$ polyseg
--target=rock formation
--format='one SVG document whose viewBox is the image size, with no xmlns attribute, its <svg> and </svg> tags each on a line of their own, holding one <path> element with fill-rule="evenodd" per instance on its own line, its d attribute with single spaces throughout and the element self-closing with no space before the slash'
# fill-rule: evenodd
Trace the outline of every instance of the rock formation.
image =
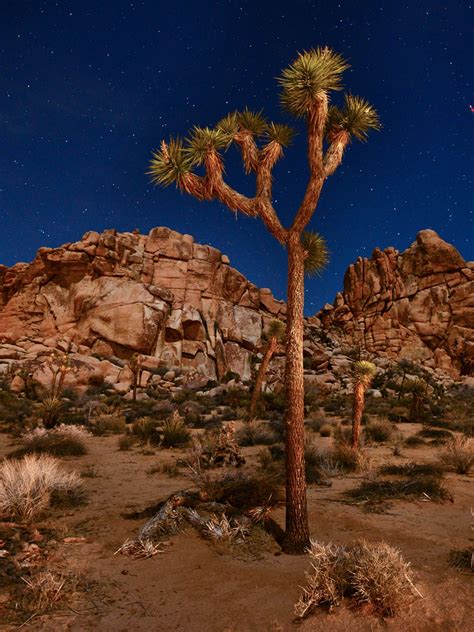
<svg viewBox="0 0 474 632">
<path fill-rule="evenodd" d="M 260 342 L 263 329 L 272 318 L 285 318 L 285 302 L 275 300 L 270 290 L 257 288 L 229 264 L 229 259 L 215 248 L 195 243 L 193 238 L 159 226 L 146 236 L 135 233 L 118 233 L 114 230 L 87 233 L 81 241 L 56 248 L 41 248 L 32 264 L 19 263 L 10 268 L 0 265 L 0 360 L 4 368 L 14 362 L 46 356 L 54 349 L 64 349 L 70 344 L 76 364 L 82 364 L 90 371 L 107 374 L 107 379 L 118 383 L 125 379 L 123 372 L 109 362 L 101 369 L 100 358 L 128 359 L 136 351 L 144 356 L 144 369 L 152 370 L 161 367 L 179 367 L 210 378 L 219 378 L 228 371 L 234 371 L 246 379 L 250 377 L 250 360 L 252 352 Z"/>
<path fill-rule="evenodd" d="M 416 241 L 402 254 L 393 248 L 375 249 L 370 259 L 359 257 L 355 264 L 349 266 L 344 279 L 344 291 L 337 294 L 333 305 L 326 305 L 312 321 L 322 325 L 327 331 L 340 332 L 346 344 L 364 348 L 380 357 L 405 358 L 421 362 L 428 367 L 441 369 L 454 376 L 474 374 L 474 262 L 466 262 L 455 248 L 441 239 L 434 230 L 424 230 L 418 233 Z"/>
</svg>

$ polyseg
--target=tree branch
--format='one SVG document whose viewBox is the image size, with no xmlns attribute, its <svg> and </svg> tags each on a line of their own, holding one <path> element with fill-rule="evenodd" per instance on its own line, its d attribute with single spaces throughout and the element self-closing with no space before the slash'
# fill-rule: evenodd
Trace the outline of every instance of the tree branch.
<svg viewBox="0 0 474 632">
<path fill-rule="evenodd" d="M 341 164 L 344 152 L 350 140 L 350 136 L 348 132 L 344 131 L 341 131 L 334 135 L 324 157 L 324 173 L 326 178 L 334 173 Z"/>
<path fill-rule="evenodd" d="M 323 155 L 323 148 L 324 130 L 327 117 L 328 107 L 328 100 L 327 93 L 323 91 L 320 94 L 313 107 L 309 110 L 307 119 L 308 133 L 308 160 L 310 171 L 310 177 L 304 197 L 293 222 L 290 231 L 302 232 L 309 222 L 315 210 L 325 178 L 324 172 Z"/>
<path fill-rule="evenodd" d="M 252 171 L 256 171 L 258 163 L 258 156 L 259 152 L 256 143 L 251 133 L 247 131 L 239 131 L 234 136 L 234 140 L 241 150 L 245 173 L 248 174 Z"/>
</svg>

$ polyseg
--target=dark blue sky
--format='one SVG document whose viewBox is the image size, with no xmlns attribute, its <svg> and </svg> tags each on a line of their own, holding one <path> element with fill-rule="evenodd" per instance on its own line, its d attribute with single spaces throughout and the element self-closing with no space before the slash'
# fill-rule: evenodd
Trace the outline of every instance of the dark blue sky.
<svg viewBox="0 0 474 632">
<path fill-rule="evenodd" d="M 373 1 L 309 2 L 301 0 L 204 2 L 189 1 L 44 1 L 2 0 L 0 34 L 0 264 L 32 260 L 38 247 L 78 240 L 87 229 L 147 230 L 164 224 L 224 250 L 235 266 L 259 286 L 271 287 L 277 296 L 285 297 L 286 257 L 258 220 L 235 216 L 217 204 L 199 203 L 171 188 L 163 191 L 150 185 L 145 173 L 151 152 L 168 133 L 185 134 L 192 124 L 211 125 L 233 108 L 262 108 L 273 120 L 291 122 L 280 109 L 275 78 L 299 50 L 327 44 L 348 58 L 353 67 L 344 75 L 347 89 L 368 99 L 379 111 L 384 128 L 365 144 L 352 144 L 338 173 L 327 181 L 311 227 L 325 235 L 332 253 L 331 264 L 321 278 L 307 281 L 306 312 L 313 313 L 342 287 L 343 271 L 358 255 L 369 256 L 374 246 L 407 248 L 421 228 L 431 227 L 457 246 L 465 258 L 474 259 L 473 115 L 468 106 L 473 103 L 474 11 L 470 1 L 423 2 Z M 284 222 L 289 223 L 302 196 L 307 178 L 303 127 L 300 134 L 276 170 L 275 203 Z M 253 183 L 242 176 L 237 156 L 229 155 L 228 178 L 237 187 L 250 192 Z"/>
</svg>

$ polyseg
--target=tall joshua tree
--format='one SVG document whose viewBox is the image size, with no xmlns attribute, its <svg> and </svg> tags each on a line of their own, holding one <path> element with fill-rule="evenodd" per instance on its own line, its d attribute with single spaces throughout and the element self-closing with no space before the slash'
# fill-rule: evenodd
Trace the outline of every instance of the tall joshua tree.
<svg viewBox="0 0 474 632">
<path fill-rule="evenodd" d="M 372 362 L 361 360 L 355 362 L 352 367 L 353 373 L 354 390 L 353 395 L 353 409 L 352 432 L 352 448 L 358 451 L 359 445 L 359 440 L 361 424 L 365 405 L 365 391 L 370 385 L 376 373 L 376 367 Z"/>
<path fill-rule="evenodd" d="M 340 165 L 345 150 L 353 138 L 364 141 L 370 129 L 379 129 L 377 112 L 362 98 L 347 94 L 342 107 L 329 106 L 329 92 L 342 90 L 342 74 L 349 66 L 340 55 L 326 47 L 302 52 L 282 73 L 279 79 L 282 105 L 291 115 L 305 120 L 308 149 L 309 178 L 303 198 L 289 227 L 283 226 L 273 204 L 272 187 L 272 171 L 283 155 L 283 148 L 290 144 L 294 133 L 289 126 L 268 121 L 257 111 L 230 112 L 213 127 L 193 127 L 186 142 L 176 137 L 162 142 L 151 161 L 150 174 L 154 182 L 166 186 L 175 183 L 179 189 L 201 200 L 218 200 L 232 211 L 261 219 L 268 230 L 287 251 L 288 265 L 286 364 L 285 380 L 286 390 L 286 527 L 284 547 L 287 552 L 299 553 L 304 551 L 309 542 L 304 457 L 303 315 L 304 297 L 304 266 L 308 253 L 303 242 L 303 235 L 315 211 L 324 182 Z M 245 173 L 255 173 L 256 189 L 254 197 L 243 195 L 224 181 L 223 153 L 234 143 L 241 151 Z M 202 167 L 202 173 L 196 173 L 195 167 Z"/>
</svg>

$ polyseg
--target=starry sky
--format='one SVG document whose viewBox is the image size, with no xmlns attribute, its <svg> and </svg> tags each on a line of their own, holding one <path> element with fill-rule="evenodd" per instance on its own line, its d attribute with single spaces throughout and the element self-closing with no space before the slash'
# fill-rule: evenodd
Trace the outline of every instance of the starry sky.
<svg viewBox="0 0 474 632">
<path fill-rule="evenodd" d="M 345 268 L 359 256 L 369 256 L 375 246 L 406 249 L 420 229 L 430 227 L 456 246 L 466 259 L 474 259 L 473 112 L 474 9 L 470 0 L 431 2 L 372 1 L 230 0 L 199 2 L 191 0 L 79 1 L 1 0 L 0 47 L 0 264 L 33 260 L 37 248 L 76 241 L 88 230 L 118 229 L 147 231 L 162 224 L 193 235 L 197 241 L 214 245 L 230 256 L 232 264 L 259 286 L 271 288 L 276 296 L 284 299 L 286 288 L 286 255 L 258 220 L 237 216 L 215 203 L 200 203 L 171 188 L 163 190 L 152 186 L 146 174 L 151 152 L 169 134 L 185 135 L 193 124 L 212 125 L 229 111 L 246 107 L 261 110 L 274 121 L 295 124 L 299 134 L 275 171 L 275 205 L 284 224 L 289 224 L 302 197 L 307 179 L 304 127 L 280 110 L 276 77 L 300 50 L 328 44 L 352 63 L 343 80 L 348 90 L 369 100 L 379 111 L 384 130 L 371 136 L 367 144 L 352 144 L 339 171 L 327 181 L 310 227 L 326 237 L 331 253 L 331 263 L 321 277 L 306 281 L 306 313 L 312 314 L 341 289 Z M 252 179 L 242 175 L 238 155 L 230 151 L 226 162 L 229 182 L 244 193 L 252 194 Z"/>
</svg>

